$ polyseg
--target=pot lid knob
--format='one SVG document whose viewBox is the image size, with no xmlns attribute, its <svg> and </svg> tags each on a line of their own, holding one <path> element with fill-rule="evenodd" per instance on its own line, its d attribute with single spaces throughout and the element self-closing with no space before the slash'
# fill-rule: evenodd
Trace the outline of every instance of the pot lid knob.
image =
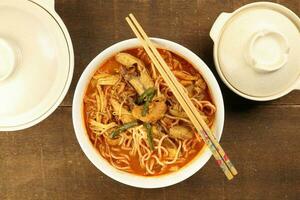
<svg viewBox="0 0 300 200">
<path fill-rule="evenodd" d="M 286 65 L 288 58 L 290 48 L 287 40 L 285 36 L 277 31 L 269 30 L 262 30 L 255 32 L 249 41 L 249 46 L 247 50 L 245 58 L 247 63 L 255 70 L 259 72 L 271 73 L 280 69 Z"/>
<path fill-rule="evenodd" d="M 18 56 L 17 49 L 14 44 L 12 44 L 9 40 L 2 38 L 0 38 L 0 81 L 3 81 L 9 78 L 9 77 L 13 72 L 16 66 Z"/>
</svg>

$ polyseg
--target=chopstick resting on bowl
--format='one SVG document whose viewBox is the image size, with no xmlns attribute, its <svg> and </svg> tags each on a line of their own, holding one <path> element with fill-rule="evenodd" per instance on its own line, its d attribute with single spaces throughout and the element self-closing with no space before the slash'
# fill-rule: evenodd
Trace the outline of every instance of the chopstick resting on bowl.
<svg viewBox="0 0 300 200">
<path fill-rule="evenodd" d="M 222 148 L 213 134 L 194 105 L 188 96 L 183 87 L 178 81 L 166 63 L 152 43 L 132 13 L 128 15 L 130 16 L 125 18 L 134 33 L 141 43 L 147 54 L 150 58 L 161 75 L 170 88 L 176 98 L 192 122 L 198 132 L 205 143 L 209 148 L 216 160 L 218 164 L 225 174 L 230 181 L 236 174 L 237 176 L 237 171 Z"/>
</svg>

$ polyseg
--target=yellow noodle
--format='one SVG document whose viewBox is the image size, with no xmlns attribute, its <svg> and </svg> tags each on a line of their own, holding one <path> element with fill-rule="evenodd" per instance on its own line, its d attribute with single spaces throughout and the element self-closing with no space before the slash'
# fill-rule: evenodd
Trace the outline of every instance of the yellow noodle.
<svg viewBox="0 0 300 200">
<path fill-rule="evenodd" d="M 84 98 L 86 120 L 89 131 L 89 136 L 103 157 L 107 159 L 111 165 L 120 170 L 134 173 L 130 161 L 137 159 L 139 164 L 145 175 L 163 174 L 167 171 L 177 171 L 180 167 L 173 164 L 181 163 L 185 163 L 187 158 L 197 153 L 195 149 L 198 145 L 203 144 L 201 137 L 197 134 L 190 120 L 184 115 L 177 114 L 168 110 L 163 117 L 156 122 L 160 128 L 163 135 L 157 138 L 153 138 L 154 151 L 150 149 L 147 133 L 142 125 L 130 129 L 118 135 L 116 142 L 110 145 L 106 142 L 109 138 L 109 134 L 118 126 L 124 124 L 120 119 L 122 115 L 122 107 L 132 112 L 137 95 L 135 90 L 121 74 L 103 74 L 99 69 L 92 78 L 96 81 L 91 81 L 89 92 Z M 206 98 L 206 91 L 207 86 L 200 74 L 185 70 L 183 64 L 180 59 L 167 50 L 161 51 L 163 57 L 182 85 L 186 93 L 190 96 L 192 101 L 208 125 L 212 126 L 216 109 L 213 103 Z M 138 76 L 141 73 L 137 70 L 147 70 L 153 81 L 156 92 L 156 96 L 153 100 L 163 97 L 168 105 L 180 114 L 183 110 L 170 89 L 156 69 L 152 62 L 144 50 L 140 48 L 137 51 L 137 57 L 143 60 L 146 68 L 142 66 L 132 67 L 128 71 L 128 75 Z M 169 129 L 177 125 L 182 125 L 190 127 L 193 131 L 195 136 L 191 139 L 186 140 L 180 139 L 169 138 Z M 121 105 L 118 111 L 114 112 L 109 99 L 116 99 Z M 175 156 L 170 156 L 169 148 L 176 149 Z"/>
</svg>

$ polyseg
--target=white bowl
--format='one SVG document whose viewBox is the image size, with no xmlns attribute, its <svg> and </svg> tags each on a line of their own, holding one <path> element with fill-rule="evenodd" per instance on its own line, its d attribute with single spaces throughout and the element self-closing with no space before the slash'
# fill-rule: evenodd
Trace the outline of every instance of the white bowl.
<svg viewBox="0 0 300 200">
<path fill-rule="evenodd" d="M 200 153 L 189 163 L 178 171 L 163 175 L 150 177 L 141 176 L 121 171 L 116 169 L 107 162 L 99 153 L 95 147 L 91 143 L 86 130 L 83 117 L 83 99 L 88 84 L 91 78 L 100 65 L 104 63 L 108 59 L 113 56 L 118 52 L 133 48 L 140 47 L 140 45 L 137 39 L 130 39 L 118 43 L 106 49 L 97 56 L 87 67 L 81 76 L 76 88 L 74 96 L 72 114 L 74 127 L 77 139 L 82 149 L 91 162 L 100 170 L 105 174 L 115 180 L 131 186 L 143 188 L 157 188 L 169 186 L 175 184 L 184 180 L 191 176 L 204 166 L 211 156 L 212 155 L 208 148 L 203 148 L 201 153 Z M 215 123 L 213 127 L 213 131 L 219 141 L 220 140 L 223 128 L 224 120 L 224 108 L 222 95 L 218 84 L 213 74 L 204 62 L 195 54 L 186 48 L 176 43 L 167 40 L 155 38 L 150 38 L 158 47 L 169 50 L 181 56 L 187 60 L 200 72 L 207 83 L 210 89 L 213 100 L 217 108 Z"/>
</svg>

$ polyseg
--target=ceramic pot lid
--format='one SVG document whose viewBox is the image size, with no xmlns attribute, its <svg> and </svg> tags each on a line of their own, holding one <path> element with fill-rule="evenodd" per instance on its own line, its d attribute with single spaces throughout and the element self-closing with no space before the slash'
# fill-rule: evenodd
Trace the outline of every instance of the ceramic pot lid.
<svg viewBox="0 0 300 200">
<path fill-rule="evenodd" d="M 218 62 L 222 73 L 228 82 L 237 90 L 247 95 L 255 97 L 266 97 L 278 94 L 288 89 L 299 79 L 300 71 L 300 35 L 299 18 L 285 7 L 272 4 L 262 4 L 254 4 L 239 10 L 232 15 L 225 24 L 219 38 L 219 43 L 217 51 L 218 55 Z"/>
<path fill-rule="evenodd" d="M 69 87 L 73 72 L 73 53 L 71 41 L 67 31 L 63 23 L 53 9 L 48 8 L 30 0 L 1 0 L 0 3 L 0 131 L 4 131 L 17 130 L 29 127 L 41 121 L 53 112 L 62 101 Z"/>
</svg>

